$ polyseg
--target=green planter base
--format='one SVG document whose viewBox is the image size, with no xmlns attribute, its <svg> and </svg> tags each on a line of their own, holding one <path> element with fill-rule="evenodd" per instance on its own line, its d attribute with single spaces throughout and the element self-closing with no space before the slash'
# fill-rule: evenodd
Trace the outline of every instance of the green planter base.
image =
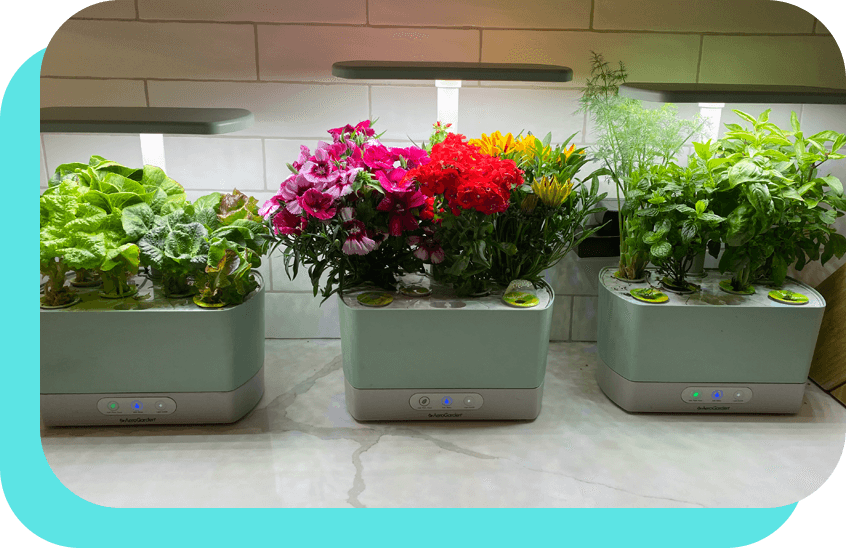
<svg viewBox="0 0 846 548">
<path fill-rule="evenodd" d="M 696 283 L 702 288 L 690 295 L 668 293 L 669 301 L 658 306 L 639 302 L 628 293 L 633 286 L 614 279 L 612 268 L 600 272 L 597 347 L 602 364 L 596 380 L 606 395 L 625 410 L 635 412 L 749 413 L 794 413 L 799 410 L 825 306 L 823 297 L 805 284 L 788 279 L 784 288 L 808 295 L 809 303 L 801 307 L 774 302 L 763 291 L 749 296 L 729 294 L 720 289 L 719 282 L 728 278 L 711 269 Z"/>
<path fill-rule="evenodd" d="M 119 300 L 98 297 L 98 288 L 79 290 L 81 302 L 69 308 L 41 311 L 41 385 L 42 419 L 46 425 L 84 425 L 228 423 L 238 420 L 258 403 L 263 391 L 264 336 L 264 283 L 256 272 L 261 285 L 242 304 L 211 310 L 198 309 L 190 299 L 165 299 L 160 287 L 143 277 L 135 277 L 138 292 L 135 296 Z M 111 403 L 117 403 L 117 409 L 109 409 Z"/>
<path fill-rule="evenodd" d="M 539 412 L 547 359 L 554 295 L 548 285 L 538 289 L 539 304 L 531 308 L 514 308 L 503 303 L 501 290 L 479 298 L 458 298 L 446 287 L 433 283 L 431 296 L 418 298 L 395 293 L 393 302 L 378 308 L 362 305 L 356 298 L 363 291 L 345 293 L 339 304 L 344 374 L 347 384 L 347 409 L 356 420 L 528 420 L 536 418 Z"/>
</svg>

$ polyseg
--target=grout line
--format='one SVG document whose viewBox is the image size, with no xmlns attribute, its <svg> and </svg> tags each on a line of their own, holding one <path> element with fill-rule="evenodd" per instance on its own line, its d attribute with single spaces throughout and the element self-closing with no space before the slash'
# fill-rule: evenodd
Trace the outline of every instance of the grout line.
<svg viewBox="0 0 846 548">
<path fill-rule="evenodd" d="M 589 20 L 589 29 L 592 30 L 594 29 L 594 24 L 595 4 L 595 0 L 591 0 L 591 4 Z"/>
<path fill-rule="evenodd" d="M 261 81 L 260 71 L 259 48 L 258 27 L 257 23 L 253 25 L 254 31 L 255 56 L 256 70 L 256 80 Z"/>
<path fill-rule="evenodd" d="M 143 81 L 144 85 L 144 89 L 146 105 L 148 107 L 150 107 L 150 102 L 148 84 L 147 80 L 146 79 Z"/>
<path fill-rule="evenodd" d="M 478 60 L 481 64 L 482 61 L 483 41 L 483 35 L 484 31 L 483 29 L 479 29 L 479 55 Z"/>
<path fill-rule="evenodd" d="M 586 111 L 584 114 L 583 123 L 582 140 L 585 141 L 587 136 L 588 117 L 588 113 Z"/>
<path fill-rule="evenodd" d="M 800 107 L 798 115 L 800 126 L 803 124 L 804 108 L 805 105 L 804 104 L 800 104 Z"/>
<path fill-rule="evenodd" d="M 134 0 L 135 14 L 135 20 L 140 20 L 139 0 Z"/>
<path fill-rule="evenodd" d="M 47 153 L 46 144 L 44 140 L 44 136 L 43 132 L 40 136 L 41 146 L 41 152 L 44 169 L 45 173 L 47 176 L 48 182 L 51 175 L 49 171 L 49 165 L 47 161 Z"/>
<path fill-rule="evenodd" d="M 365 23 L 368 27 L 370 23 L 369 20 L 369 0 L 365 0 L 366 19 Z"/>
<path fill-rule="evenodd" d="M 572 337 L 573 323 L 575 321 L 574 308 L 574 301 L 575 297 L 571 295 L 570 302 L 570 323 L 567 341 L 572 341 Z"/>
<path fill-rule="evenodd" d="M 814 18 L 814 23 L 812 28 L 812 32 L 813 34 L 817 34 L 817 26 L 819 22 L 820 21 L 816 18 Z"/>
<path fill-rule="evenodd" d="M 369 84 L 367 87 L 368 113 L 368 120 L 372 120 L 373 115 L 372 108 L 372 88 Z"/>
<path fill-rule="evenodd" d="M 698 56 L 696 71 L 696 83 L 699 83 L 700 79 L 701 64 L 702 62 L 704 46 L 704 35 L 700 35 L 700 40 Z"/>
</svg>

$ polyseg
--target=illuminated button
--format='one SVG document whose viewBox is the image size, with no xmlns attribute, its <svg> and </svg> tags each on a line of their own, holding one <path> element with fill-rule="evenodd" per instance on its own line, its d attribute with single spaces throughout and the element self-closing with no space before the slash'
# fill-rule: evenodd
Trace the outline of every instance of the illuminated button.
<svg viewBox="0 0 846 548">
<path fill-rule="evenodd" d="M 426 406 L 430 403 L 430 399 L 428 397 L 424 396 L 420 398 L 418 403 L 422 406 Z"/>
<path fill-rule="evenodd" d="M 112 401 L 107 406 L 110 411 L 117 411 L 119 408 L 120 407 L 118 403 L 114 401 Z"/>
<path fill-rule="evenodd" d="M 472 396 L 468 396 L 464 398 L 464 404 L 468 406 L 470 406 L 474 405 L 475 401 L 473 397 Z"/>
<path fill-rule="evenodd" d="M 699 392 L 693 392 L 692 395 L 693 398 L 696 398 L 700 396 Z"/>
<path fill-rule="evenodd" d="M 131 408 L 136 411 L 140 411 L 143 410 L 143 403 L 140 401 L 136 400 L 131 403 Z"/>
<path fill-rule="evenodd" d="M 721 399 L 723 395 L 723 392 L 719 390 L 717 390 L 712 393 L 712 397 L 715 399 Z"/>
<path fill-rule="evenodd" d="M 157 401 L 155 404 L 156 409 L 159 410 L 164 410 L 166 409 L 166 405 L 165 402 L 161 401 Z"/>
<path fill-rule="evenodd" d="M 739 391 L 734 394 L 735 398 L 737 398 L 739 399 L 743 397 L 743 392 Z"/>
<path fill-rule="evenodd" d="M 442 401 L 442 404 L 446 406 L 448 406 L 452 404 L 453 402 L 451 398 L 449 397 L 444 397 Z"/>
</svg>

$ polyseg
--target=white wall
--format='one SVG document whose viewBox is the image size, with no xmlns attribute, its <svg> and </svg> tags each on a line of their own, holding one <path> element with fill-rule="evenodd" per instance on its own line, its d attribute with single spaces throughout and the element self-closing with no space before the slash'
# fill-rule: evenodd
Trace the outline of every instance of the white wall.
<svg viewBox="0 0 846 548">
<path fill-rule="evenodd" d="M 359 0 L 261 1 L 118 0 L 89 7 L 67 22 L 49 44 L 42 67 L 42 106 L 71 105 L 244 107 L 254 112 L 256 124 L 247 130 L 219 137 L 167 137 L 165 143 L 169 174 L 185 186 L 191 196 L 236 187 L 263 200 L 272 196 L 301 142 L 313 147 L 331 127 L 375 117 L 387 140 L 397 143 L 425 139 L 436 116 L 435 91 L 430 82 L 345 81 L 330 76 L 333 61 L 360 59 L 556 63 L 574 68 L 574 82 L 557 85 L 509 84 L 465 82 L 460 95 L 459 130 L 468 134 L 529 130 L 561 140 L 576 132 L 579 145 L 591 144 L 586 117 L 574 114 L 581 84 L 589 73 L 589 51 L 602 52 L 610 62 L 625 61 L 632 81 L 786 83 L 846 88 L 843 59 L 832 37 L 813 16 L 789 4 L 759 0 L 535 0 L 527 3 L 502 0 Z M 288 281 L 276 256 L 262 268 L 269 283 L 267 337 L 339 337 L 336 305 L 332 299 L 319 308 L 305 280 Z M 549 277 L 557 294 L 552 340 L 596 340 L 596 271 L 614 260 L 582 259 L 570 254 Z M 133 136 L 43 134 L 41 187 L 57 164 L 98 154 L 131 165 L 140 165 L 140 146 Z M 774 107 L 774 122 L 787 126 L 791 108 L 796 110 L 808 132 L 826 128 L 846 133 L 846 108 L 790 105 Z M 765 105 L 746 105 L 741 108 L 757 114 Z M 836 170 L 846 180 L 846 166 Z M 727 105 L 724 122 L 733 117 Z"/>
</svg>

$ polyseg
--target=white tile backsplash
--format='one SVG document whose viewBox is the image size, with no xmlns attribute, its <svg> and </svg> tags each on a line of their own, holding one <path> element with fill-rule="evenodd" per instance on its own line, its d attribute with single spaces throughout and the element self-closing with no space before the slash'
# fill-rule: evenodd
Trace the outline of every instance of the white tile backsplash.
<svg viewBox="0 0 846 548">
<path fill-rule="evenodd" d="M 321 296 L 313 297 L 311 293 L 268 293 L 266 297 L 265 328 L 267 338 L 340 338 L 337 297 L 333 296 L 320 306 Z"/>
<path fill-rule="evenodd" d="M 619 257 L 593 257 L 581 258 L 577 256 L 575 248 L 569 253 L 555 266 L 547 270 L 544 277 L 546 281 L 557 294 L 570 295 L 597 295 L 599 273 L 602 268 L 619 265 Z"/>
<path fill-rule="evenodd" d="M 243 192 L 264 190 L 264 176 L 262 143 L 260 139 L 236 139 L 221 137 L 205 137 L 165 136 L 164 141 L 167 172 L 170 177 L 178 181 L 187 188 L 216 190 L 230 192 L 235 188 Z"/>
<path fill-rule="evenodd" d="M 85 8 L 74 15 L 73 18 L 119 19 L 135 19 L 136 13 L 134 0 L 113 0 L 111 1 L 103 1 Z"/>
<path fill-rule="evenodd" d="M 115 161 L 127 166 L 141 166 L 142 162 L 140 140 L 138 135 L 73 134 L 61 134 L 43 133 L 48 176 L 52 175 L 58 165 L 74 162 L 87 163 L 91 155 L 97 155 Z"/>
<path fill-rule="evenodd" d="M 344 81 L 331 75 L 331 67 L 334 62 L 350 60 L 411 61 L 478 61 L 479 43 L 479 32 L 471 30 L 321 26 L 292 26 L 258 25 L 260 75 L 262 80 L 311 80 Z"/>
<path fill-rule="evenodd" d="M 705 35 L 703 42 L 699 83 L 734 83 L 757 84 L 784 83 L 787 77 L 787 83 L 834 88 L 846 88 L 843 57 L 833 37 L 826 36 L 727 36 Z"/>
<path fill-rule="evenodd" d="M 331 85 L 263 83 L 158 81 L 149 81 L 150 106 L 189 107 L 218 107 L 245 108 L 254 112 L 255 125 L 230 135 L 327 139 L 326 130 L 349 123 L 355 123 L 368 118 L 368 106 L 367 87 L 358 85 Z"/>
<path fill-rule="evenodd" d="M 571 341 L 595 341 L 597 333 L 598 296 L 574 296 L 573 309 L 572 313 L 574 320 L 572 324 Z"/>
<path fill-rule="evenodd" d="M 768 33 L 811 33 L 815 17 L 800 8 L 783 2 L 774 2 L 763 0 L 714 0 L 681 2 L 677 0 L 595 0 L 593 28 L 605 30 L 633 30 L 711 32 Z"/>
<path fill-rule="evenodd" d="M 286 165 L 295 162 L 299 157 L 301 144 L 307 146 L 310 151 L 314 151 L 319 141 L 317 139 L 305 140 L 265 139 L 265 153 L 267 185 L 267 190 L 275 192 L 278 191 L 281 185 L 292 173 Z M 324 140 L 331 143 L 331 138 L 327 133 Z"/>
<path fill-rule="evenodd" d="M 49 177 L 46 170 L 46 163 L 44 151 L 43 141 L 44 140 L 40 139 L 40 187 L 43 189 L 48 186 Z"/>
<path fill-rule="evenodd" d="M 49 78 L 42 78 L 40 82 L 41 86 L 41 107 L 66 106 L 103 106 L 142 107 L 146 106 L 144 82 L 140 80 L 113 80 L 91 79 Z"/>
<path fill-rule="evenodd" d="M 341 2 L 334 0 L 311 0 L 307 2 L 300 0 L 240 0 L 236 2 L 229 0 L 205 0 L 201 3 L 169 0 L 138 0 L 140 19 L 169 20 L 237 21 L 293 23 L 311 22 L 362 24 L 366 22 L 366 0 L 348 0 Z"/>
<path fill-rule="evenodd" d="M 77 76 L 127 78 L 171 78 L 252 80 L 257 78 L 254 29 L 252 25 L 216 25 L 181 23 L 153 23 L 130 21 L 85 21 L 72 19 L 66 22 L 54 36 L 43 58 L 41 75 L 46 76 Z"/>
<path fill-rule="evenodd" d="M 551 321 L 550 336 L 550 341 L 568 341 L 570 336 L 570 327 L 572 319 L 572 308 L 573 297 L 566 295 L 556 295 L 553 305 L 553 312 Z"/>
<path fill-rule="evenodd" d="M 429 88 L 375 86 L 371 88 L 371 109 L 373 119 L 378 121 L 374 127 L 378 133 L 384 132 L 383 140 L 407 140 L 410 136 L 416 143 L 429 138 L 432 126 L 437 120 L 437 90 L 433 83 Z M 468 91 L 462 89 L 460 96 Z"/>
<path fill-rule="evenodd" d="M 290 280 L 285 272 L 283 252 L 285 250 L 281 246 L 273 252 L 269 258 L 274 274 L 272 290 L 276 291 L 293 292 L 304 292 L 311 295 L 313 291 L 307 268 L 301 265 L 299 272 L 294 280 Z M 328 277 L 328 271 L 321 278 L 321 284 L 320 289 L 322 290 Z"/>
<path fill-rule="evenodd" d="M 399 2 L 395 0 L 369 0 L 370 23 L 377 25 L 421 25 L 463 27 L 546 28 L 576 28 L 587 29 L 590 23 L 591 3 L 579 0 L 535 0 L 532 4 L 533 9 L 527 9 L 525 4 L 508 0 L 465 0 L 458 2 L 451 0 L 428 0 L 424 2 Z"/>
<path fill-rule="evenodd" d="M 577 107 L 578 92 L 569 90 L 496 89 L 483 87 L 462 89 L 459 98 L 458 132 L 466 135 L 470 138 L 478 138 L 482 133 L 490 134 L 498 130 L 504 134 L 510 132 L 515 135 L 521 132 L 531 132 L 542 137 L 551 131 L 553 141 L 562 142 L 574 133 L 578 133 L 574 140 L 579 141 L 583 128 L 583 115 L 572 116 Z"/>
</svg>

